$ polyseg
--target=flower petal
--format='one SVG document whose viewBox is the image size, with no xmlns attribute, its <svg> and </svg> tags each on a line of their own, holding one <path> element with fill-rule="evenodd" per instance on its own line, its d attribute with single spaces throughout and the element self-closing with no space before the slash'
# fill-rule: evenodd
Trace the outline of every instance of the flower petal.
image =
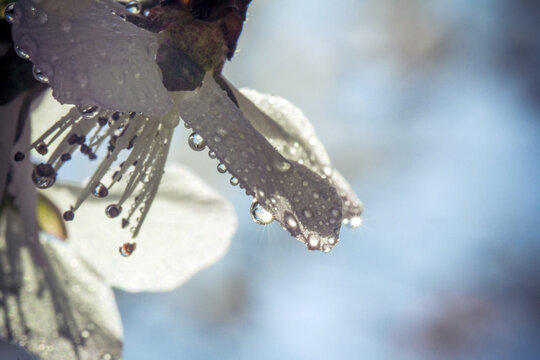
<svg viewBox="0 0 540 360">
<path fill-rule="evenodd" d="M 173 103 L 162 83 L 161 73 L 155 61 L 158 44 L 156 35 L 138 27 L 125 20 L 129 13 L 124 7 L 110 0 L 45 0 L 41 1 L 29 0 L 18 0 L 15 9 L 15 19 L 12 26 L 14 44 L 27 54 L 36 67 L 46 76 L 53 90 L 53 94 L 61 103 L 97 105 L 111 110 L 143 112 L 149 115 L 164 115 Z"/>
<path fill-rule="evenodd" d="M 175 288 L 199 271 L 220 259 L 227 250 L 237 225 L 236 217 L 232 205 L 182 166 L 169 166 L 163 176 L 159 191 L 138 236 L 137 250 L 128 258 L 123 258 L 118 254 L 119 245 L 130 240 L 131 233 L 122 229 L 118 221 L 110 220 L 109 225 L 101 220 L 101 215 L 107 202 L 116 202 L 121 194 L 113 189 L 106 199 L 89 198 L 77 211 L 74 221 L 67 223 L 68 229 L 69 243 L 93 265 L 111 285 L 129 291 L 163 291 Z M 60 207 L 67 209 L 74 202 L 80 190 L 76 187 L 57 184 L 47 191 Z"/>
<path fill-rule="evenodd" d="M 333 168 L 328 155 L 321 143 L 317 138 L 313 127 L 301 110 L 285 99 L 279 97 L 261 93 L 250 89 L 236 89 L 232 84 L 227 83 L 235 98 L 239 107 L 255 128 L 286 158 L 304 165 L 321 176 L 328 177 L 332 184 L 336 187 L 343 202 L 343 214 L 344 222 L 354 225 L 358 223 L 363 207 L 362 203 L 358 198 L 348 183 L 338 171 Z"/>
<path fill-rule="evenodd" d="M 12 234 L 0 239 L 0 281 L 5 286 L 0 286 L 1 297 L 3 301 L 4 314 L 9 314 L 9 319 L 0 314 L 0 337 L 16 342 L 43 360 L 114 359 L 120 359 L 122 347 L 122 332 L 120 319 L 112 290 L 103 281 L 88 265 L 58 241 L 43 240 L 41 251 L 45 250 L 48 263 L 47 267 L 38 266 L 28 248 L 24 246 L 24 239 L 15 237 Z"/>
<path fill-rule="evenodd" d="M 247 194 L 254 196 L 265 209 L 271 212 L 284 228 L 299 240 L 305 242 L 310 249 L 330 250 L 337 240 L 341 224 L 342 202 L 335 189 L 326 179 L 302 165 L 288 160 L 276 151 L 272 145 L 254 127 L 211 76 L 207 76 L 200 88 L 194 91 L 180 94 L 178 102 L 180 115 L 191 128 L 204 138 L 209 147 L 245 189 Z"/>
</svg>

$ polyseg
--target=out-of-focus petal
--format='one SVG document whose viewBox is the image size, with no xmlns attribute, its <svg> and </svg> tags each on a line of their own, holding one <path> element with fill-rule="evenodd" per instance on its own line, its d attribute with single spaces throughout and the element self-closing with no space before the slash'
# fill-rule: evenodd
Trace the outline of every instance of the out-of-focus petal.
<svg viewBox="0 0 540 360">
<path fill-rule="evenodd" d="M 248 194 L 254 196 L 265 209 L 271 212 L 284 228 L 299 240 L 305 242 L 309 248 L 327 251 L 336 243 L 341 224 L 342 214 L 342 202 L 333 185 L 325 178 L 298 163 L 290 161 L 281 155 L 250 122 L 211 76 L 207 76 L 200 88 L 194 91 L 180 94 L 178 102 L 181 117 L 196 132 L 203 137 L 208 145 Z"/>
<path fill-rule="evenodd" d="M 9 319 L 0 314 L 0 337 L 16 341 L 42 360 L 62 360 L 119 359 L 121 355 L 122 343 L 122 332 L 120 319 L 112 291 L 97 273 L 68 248 L 59 242 L 46 240 L 42 242 L 48 261 L 48 267 L 37 266 L 27 247 L 22 246 L 24 239 L 7 239 L 0 236 L 0 277 L 4 286 L 0 288 L 5 314 L 9 314 Z"/>
<path fill-rule="evenodd" d="M 362 212 L 363 205 L 342 175 L 334 169 L 323 146 L 316 136 L 314 129 L 302 111 L 287 100 L 279 97 L 260 93 L 250 89 L 237 89 L 229 83 L 229 85 L 240 108 L 246 117 L 261 134 L 286 158 L 304 165 L 321 176 L 327 177 L 336 188 L 343 202 L 343 217 L 346 222 L 356 222 Z"/>
<path fill-rule="evenodd" d="M 131 241 L 130 232 L 121 228 L 121 220 L 103 220 L 101 215 L 106 204 L 116 202 L 121 195 L 113 190 L 105 199 L 90 198 L 78 209 L 74 220 L 68 223 L 69 244 L 90 262 L 111 285 L 129 291 L 163 291 L 175 288 L 199 271 L 220 259 L 227 250 L 237 225 L 236 215 L 232 206 L 221 196 L 183 167 L 171 165 L 167 168 L 158 192 L 138 237 L 137 248 L 129 258 L 122 258 L 119 253 L 119 247 L 122 243 Z M 47 191 L 52 199 L 63 208 L 68 209 L 77 197 L 80 188 L 58 184 Z"/>
<path fill-rule="evenodd" d="M 173 103 L 162 83 L 161 73 L 155 61 L 158 44 L 156 35 L 138 27 L 125 20 L 129 13 L 124 7 L 110 0 L 19 0 L 16 5 L 12 33 L 15 45 L 27 54 L 36 67 L 46 76 L 53 90 L 53 94 L 61 103 L 97 105 L 111 110 L 143 112 L 149 115 L 164 115 Z"/>
</svg>

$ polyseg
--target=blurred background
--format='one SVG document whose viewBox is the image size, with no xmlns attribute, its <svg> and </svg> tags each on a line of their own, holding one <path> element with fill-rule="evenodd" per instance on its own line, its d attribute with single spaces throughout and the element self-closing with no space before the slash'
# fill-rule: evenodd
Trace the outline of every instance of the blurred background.
<svg viewBox="0 0 540 360">
<path fill-rule="evenodd" d="M 187 163 L 235 204 L 240 220 L 239 230 L 226 257 L 173 292 L 162 294 L 132 294 L 116 291 L 125 331 L 125 360 L 242 359 L 538 359 L 540 340 L 540 3 L 536 0 L 339 0 L 253 0 L 238 52 L 224 72 L 233 83 L 287 98 L 300 107 L 312 121 L 338 170 L 344 174 L 365 204 L 364 226 L 356 230 L 342 229 L 341 243 L 329 254 L 310 253 L 276 224 L 264 227 L 254 224 L 248 213 L 251 200 L 214 170 L 216 163 L 186 147 L 187 130 L 178 130 L 172 160 Z"/>
</svg>

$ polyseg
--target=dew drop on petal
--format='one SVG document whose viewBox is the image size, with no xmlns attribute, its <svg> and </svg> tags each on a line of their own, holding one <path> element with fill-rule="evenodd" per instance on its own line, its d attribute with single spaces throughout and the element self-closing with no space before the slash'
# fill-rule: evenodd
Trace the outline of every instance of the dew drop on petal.
<svg viewBox="0 0 540 360">
<path fill-rule="evenodd" d="M 265 225 L 269 224 L 274 220 L 274 216 L 263 207 L 262 206 L 256 199 L 251 205 L 250 210 L 250 214 L 254 222 L 261 225 Z"/>
<path fill-rule="evenodd" d="M 296 230 L 298 227 L 298 223 L 297 221 L 292 214 L 288 213 L 287 213 L 284 218 L 285 222 L 290 228 L 292 230 Z"/>
<path fill-rule="evenodd" d="M 318 249 L 320 245 L 320 241 L 318 237 L 314 235 L 310 235 L 308 239 L 308 243 L 307 244 L 309 249 Z"/>
<path fill-rule="evenodd" d="M 218 172 L 223 173 L 225 173 L 227 170 L 227 166 L 225 164 L 221 163 L 220 162 L 217 166 L 217 168 Z"/>
<path fill-rule="evenodd" d="M 209 151 L 208 155 L 211 159 L 215 159 L 217 156 L 215 152 L 213 151 Z"/>
<path fill-rule="evenodd" d="M 106 186 L 102 183 L 98 183 L 93 190 L 92 193 L 95 197 L 102 198 L 106 197 L 108 194 L 108 190 Z"/>
<path fill-rule="evenodd" d="M 99 106 L 95 105 L 77 105 L 77 109 L 83 118 L 89 119 L 94 117 L 98 114 L 100 110 Z"/>
<path fill-rule="evenodd" d="M 141 4 L 137 1 L 131 1 L 126 4 L 126 8 L 130 13 L 135 14 L 139 14 L 141 11 Z"/>
<path fill-rule="evenodd" d="M 189 145 L 193 150 L 198 151 L 202 151 L 206 147 L 206 143 L 202 136 L 196 133 L 193 133 L 189 136 L 188 141 Z"/>
<path fill-rule="evenodd" d="M 234 177 L 231 177 L 230 182 L 231 185 L 235 186 L 239 184 L 239 182 L 238 178 Z"/>
<path fill-rule="evenodd" d="M 4 10 L 4 17 L 7 22 L 11 24 L 14 22 L 15 17 L 14 13 L 15 9 L 15 2 L 12 2 L 7 5 Z"/>
<path fill-rule="evenodd" d="M 331 251 L 331 246 L 328 244 L 324 244 L 321 249 L 323 251 L 321 252 L 328 253 Z"/>
<path fill-rule="evenodd" d="M 106 215 L 110 218 L 114 218 L 121 214 L 122 208 L 120 205 L 114 204 L 110 204 L 112 205 L 108 205 L 105 210 Z"/>
<path fill-rule="evenodd" d="M 119 247 L 119 253 L 124 257 L 129 257 L 135 251 L 136 247 L 136 243 L 134 242 L 126 242 Z"/>
<path fill-rule="evenodd" d="M 38 81 L 42 83 L 47 84 L 49 83 L 49 79 L 34 65 L 32 69 L 33 77 Z"/>
<path fill-rule="evenodd" d="M 18 46 L 16 46 L 15 49 L 16 54 L 20 57 L 26 60 L 29 60 L 30 58 L 29 54 L 22 49 Z"/>
<path fill-rule="evenodd" d="M 355 217 L 350 218 L 348 222 L 345 224 L 352 228 L 357 228 L 362 225 L 362 221 L 361 217 L 357 216 L 353 216 Z"/>
<path fill-rule="evenodd" d="M 302 213 L 303 213 L 304 217 L 308 219 L 311 218 L 313 214 L 312 213 L 309 209 L 304 209 Z"/>
<path fill-rule="evenodd" d="M 51 187 L 55 183 L 57 174 L 52 165 L 44 163 L 35 166 L 32 175 L 32 179 L 37 188 L 44 189 Z"/>
</svg>

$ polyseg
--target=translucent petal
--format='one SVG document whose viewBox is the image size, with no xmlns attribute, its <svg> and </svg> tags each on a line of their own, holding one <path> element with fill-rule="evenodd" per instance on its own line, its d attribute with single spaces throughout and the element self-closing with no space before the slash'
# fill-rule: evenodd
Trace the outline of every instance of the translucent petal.
<svg viewBox="0 0 540 360">
<path fill-rule="evenodd" d="M 260 93 L 250 89 L 243 89 L 239 91 L 232 84 L 228 83 L 241 110 L 259 132 L 287 159 L 303 164 L 320 175 L 328 178 L 337 189 L 343 201 L 343 218 L 349 220 L 361 216 L 363 206 L 348 183 L 338 171 L 334 169 L 323 146 L 316 136 L 314 129 L 302 111 L 285 99 L 275 96 Z"/>
<path fill-rule="evenodd" d="M 14 341 L 43 360 L 56 360 L 103 359 L 108 353 L 111 359 L 120 359 L 122 346 L 122 332 L 120 319 L 112 291 L 95 271 L 60 242 L 44 240 L 41 251 L 45 251 L 48 266 L 37 266 L 28 248 L 21 246 L 21 239 L 11 236 L 9 240 L 0 236 L 0 277 L 4 286 L 0 287 L 4 308 L 0 316 L 0 337 Z"/>
<path fill-rule="evenodd" d="M 338 237 L 341 223 L 342 202 L 335 189 L 326 179 L 301 164 L 287 160 L 257 131 L 211 76 L 207 76 L 200 88 L 194 91 L 181 94 L 179 101 L 179 111 L 182 117 L 190 127 L 204 138 L 209 147 L 226 167 L 232 176 L 236 177 L 248 195 L 254 196 L 264 208 L 272 213 L 285 229 L 298 239 L 307 244 L 311 243 L 313 249 L 329 250 Z"/>
<path fill-rule="evenodd" d="M 137 238 L 136 251 L 128 258 L 122 258 L 119 253 L 119 247 L 122 243 L 132 241 L 128 229 L 122 229 L 122 214 L 116 219 L 102 219 L 105 205 L 117 202 L 121 195 L 113 189 L 105 199 L 91 197 L 78 209 L 72 222 L 67 222 L 69 243 L 76 250 L 94 266 L 110 284 L 128 291 L 161 291 L 175 288 L 199 271 L 220 259 L 227 250 L 237 225 L 234 209 L 228 202 L 185 168 L 171 165 L 167 168 L 155 199 Z M 80 190 L 78 187 L 57 184 L 46 192 L 57 205 L 66 210 L 73 204 Z"/>
<path fill-rule="evenodd" d="M 156 35 L 140 28 L 125 20 L 129 13 L 125 8 L 109 0 L 18 0 L 15 10 L 15 20 L 12 26 L 12 34 L 15 45 L 26 53 L 34 64 L 48 79 L 53 90 L 53 94 L 61 103 L 76 104 L 90 104 L 113 110 L 143 112 L 150 115 L 164 115 L 173 103 L 162 83 L 161 73 L 155 61 L 158 44 Z"/>
</svg>

